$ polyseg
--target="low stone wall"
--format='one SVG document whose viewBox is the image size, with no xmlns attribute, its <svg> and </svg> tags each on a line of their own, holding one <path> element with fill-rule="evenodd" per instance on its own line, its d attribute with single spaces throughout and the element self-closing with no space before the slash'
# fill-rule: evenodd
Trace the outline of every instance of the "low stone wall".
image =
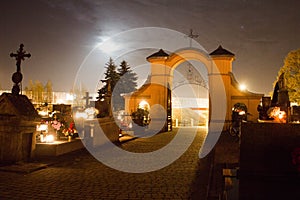
<svg viewBox="0 0 300 200">
<path fill-rule="evenodd" d="M 115 122 L 113 118 L 97 118 L 99 119 L 87 120 L 84 122 L 85 128 L 84 138 L 85 142 L 92 142 L 93 146 L 95 146 L 104 145 L 106 140 L 109 140 L 110 142 L 117 143 L 119 142 L 119 128 L 117 124 Z"/>
<path fill-rule="evenodd" d="M 36 146 L 36 151 L 35 153 L 36 157 L 51 156 L 57 156 L 68 153 L 84 148 L 80 138 L 69 141 L 63 141 L 51 143 L 37 143 Z"/>
</svg>

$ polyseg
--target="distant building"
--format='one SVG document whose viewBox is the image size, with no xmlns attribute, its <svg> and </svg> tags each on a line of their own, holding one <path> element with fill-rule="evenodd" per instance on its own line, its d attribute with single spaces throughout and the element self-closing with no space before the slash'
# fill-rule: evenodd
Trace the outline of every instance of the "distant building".
<svg viewBox="0 0 300 200">
<path fill-rule="evenodd" d="M 46 103 L 51 104 L 60 104 L 77 105 L 85 105 L 85 101 L 83 98 L 85 94 L 84 92 L 78 97 L 79 96 L 75 94 L 70 92 L 51 92 L 50 94 L 46 92 L 43 92 L 37 99 L 37 95 L 34 95 L 32 91 L 26 92 L 27 91 L 22 91 L 22 94 L 27 96 L 30 101 L 35 105 L 41 105 Z M 98 100 L 95 98 L 99 95 L 96 93 L 90 93 L 89 96 L 93 98 L 89 101 L 94 101 Z M 3 93 L 11 93 L 11 91 L 9 90 L 0 90 L 0 95 Z"/>
</svg>

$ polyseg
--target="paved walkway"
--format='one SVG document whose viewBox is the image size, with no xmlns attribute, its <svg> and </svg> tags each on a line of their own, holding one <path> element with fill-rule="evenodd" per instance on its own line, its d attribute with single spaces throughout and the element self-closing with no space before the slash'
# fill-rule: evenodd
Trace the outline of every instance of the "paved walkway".
<svg viewBox="0 0 300 200">
<path fill-rule="evenodd" d="M 55 160 L 39 160 L 35 165 L 40 165 L 46 163 L 46 167 L 42 167 L 35 171 L 31 169 L 25 173 L 15 171 L 15 172 L 0 171 L 0 199 L 173 199 L 205 199 L 207 194 L 207 189 L 209 173 L 209 165 L 210 157 L 199 160 L 198 155 L 201 145 L 205 136 L 205 131 L 199 128 L 197 134 L 192 144 L 188 149 L 180 158 L 170 165 L 160 170 L 146 173 L 126 173 L 107 167 L 90 155 L 88 151 L 84 149 L 55 158 Z M 126 142 L 121 144 L 120 147 L 128 151 L 137 152 L 149 152 L 162 147 L 170 142 L 176 133 L 174 131 L 165 133 L 158 134 L 150 138 L 140 138 Z M 185 134 L 189 134 L 190 129 L 186 128 Z"/>
</svg>

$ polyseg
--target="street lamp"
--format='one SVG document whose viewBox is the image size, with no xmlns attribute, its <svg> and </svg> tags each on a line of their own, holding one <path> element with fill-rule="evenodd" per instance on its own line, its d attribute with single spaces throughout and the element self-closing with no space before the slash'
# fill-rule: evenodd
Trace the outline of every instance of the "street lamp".
<svg viewBox="0 0 300 200">
<path fill-rule="evenodd" d="M 246 86 L 245 84 L 241 84 L 240 83 L 239 88 L 241 91 L 245 91 L 247 87 Z"/>
</svg>

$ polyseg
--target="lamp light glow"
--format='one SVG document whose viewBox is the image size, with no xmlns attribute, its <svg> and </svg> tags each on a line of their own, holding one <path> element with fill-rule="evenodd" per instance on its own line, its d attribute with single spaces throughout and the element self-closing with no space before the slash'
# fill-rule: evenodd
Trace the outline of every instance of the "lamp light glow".
<svg viewBox="0 0 300 200">
<path fill-rule="evenodd" d="M 245 91 L 247 87 L 246 86 L 245 84 L 241 84 L 240 83 L 239 88 L 241 91 Z"/>
<path fill-rule="evenodd" d="M 46 135 L 45 140 L 46 143 L 50 143 L 54 142 L 54 136 L 52 135 Z"/>
</svg>

